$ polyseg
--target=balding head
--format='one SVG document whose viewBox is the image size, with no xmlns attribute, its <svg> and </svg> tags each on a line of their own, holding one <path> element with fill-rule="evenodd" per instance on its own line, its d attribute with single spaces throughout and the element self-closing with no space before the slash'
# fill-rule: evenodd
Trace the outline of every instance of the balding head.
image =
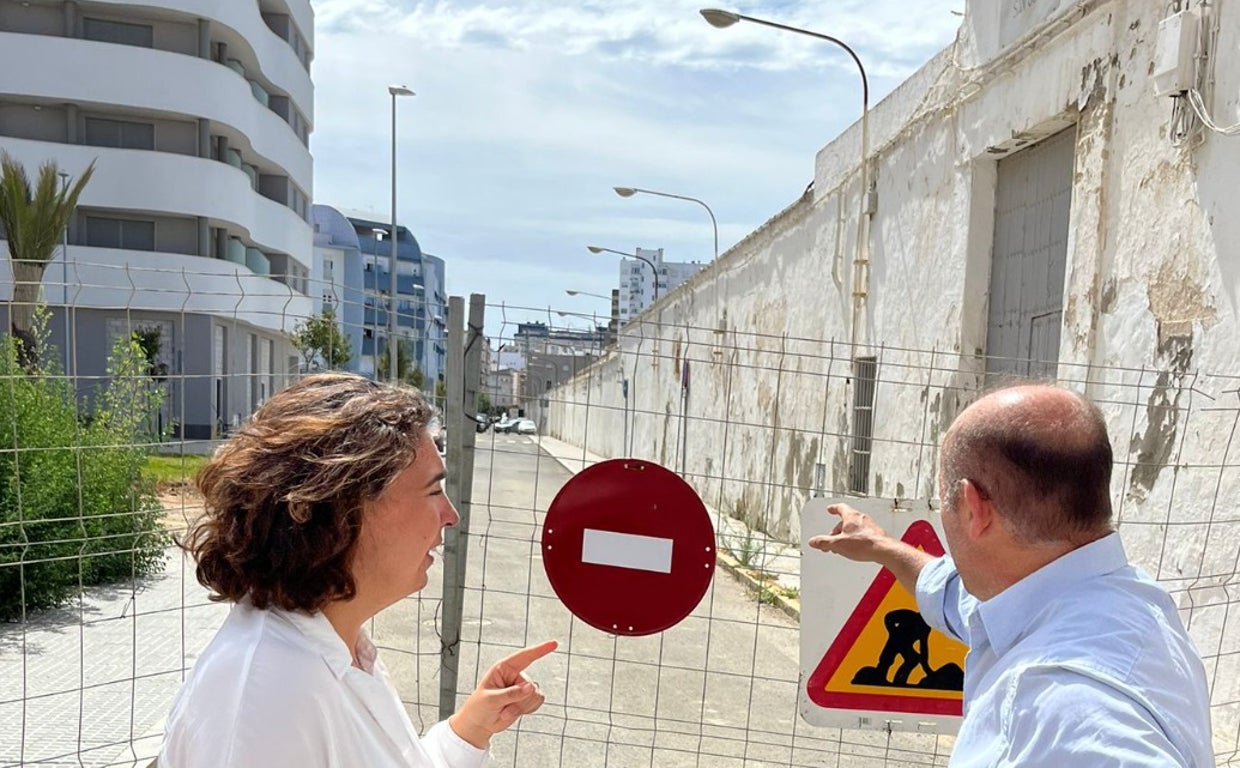
<svg viewBox="0 0 1240 768">
<path fill-rule="evenodd" d="M 1029 543 L 1086 542 L 1110 530 L 1111 511 L 1110 494 L 1112 452 L 1103 417 L 1095 406 L 1072 392 L 1052 386 L 1029 385 L 1002 389 L 986 395 L 964 411 L 951 426 L 943 444 L 942 469 L 947 503 L 954 503 L 961 480 L 968 479 L 990 499 L 1014 535 Z"/>
</svg>

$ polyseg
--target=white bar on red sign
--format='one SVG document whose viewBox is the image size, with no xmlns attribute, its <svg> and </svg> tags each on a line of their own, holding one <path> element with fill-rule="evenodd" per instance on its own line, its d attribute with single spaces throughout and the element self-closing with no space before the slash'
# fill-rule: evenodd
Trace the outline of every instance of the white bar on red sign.
<svg viewBox="0 0 1240 768">
<path fill-rule="evenodd" d="M 590 529 L 583 529 L 582 562 L 587 563 L 664 573 L 671 573 L 671 566 L 673 540 L 648 536 Z"/>
</svg>

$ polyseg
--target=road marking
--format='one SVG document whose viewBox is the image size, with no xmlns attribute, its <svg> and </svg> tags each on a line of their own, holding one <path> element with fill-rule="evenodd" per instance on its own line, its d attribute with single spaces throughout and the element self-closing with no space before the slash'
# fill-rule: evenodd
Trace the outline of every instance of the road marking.
<svg viewBox="0 0 1240 768">
<path fill-rule="evenodd" d="M 583 529 L 582 562 L 663 573 L 671 573 L 672 539 L 588 529 Z"/>
</svg>

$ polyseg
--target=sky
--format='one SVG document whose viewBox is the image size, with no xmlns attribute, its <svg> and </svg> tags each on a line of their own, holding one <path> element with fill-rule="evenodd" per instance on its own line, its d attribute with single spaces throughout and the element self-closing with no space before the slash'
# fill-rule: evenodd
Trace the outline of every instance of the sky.
<svg viewBox="0 0 1240 768">
<path fill-rule="evenodd" d="M 588 244 L 630 252 L 638 248 L 663 248 L 667 261 L 711 261 L 713 232 L 706 211 L 691 203 L 644 195 L 623 199 L 612 191 L 613 186 L 640 187 L 703 199 L 718 218 L 721 253 L 797 199 L 813 177 L 815 153 L 861 116 L 860 75 L 845 51 L 826 42 L 745 22 L 722 30 L 709 26 L 697 11 L 713 0 L 454 0 L 315 0 L 315 110 L 313 140 L 315 202 L 390 217 L 391 84 L 404 84 L 418 94 L 397 102 L 397 222 L 411 228 L 425 252 L 444 258 L 450 295 L 485 294 L 488 336 L 510 339 L 519 321 L 540 320 L 558 326 L 588 326 L 592 314 L 605 324 L 610 308 L 605 300 L 565 294 L 569 289 L 606 295 L 619 283 L 619 256 L 589 254 Z M 834 36 L 854 47 L 867 70 L 873 105 L 954 39 L 966 0 L 765 0 L 726 9 Z"/>
</svg>

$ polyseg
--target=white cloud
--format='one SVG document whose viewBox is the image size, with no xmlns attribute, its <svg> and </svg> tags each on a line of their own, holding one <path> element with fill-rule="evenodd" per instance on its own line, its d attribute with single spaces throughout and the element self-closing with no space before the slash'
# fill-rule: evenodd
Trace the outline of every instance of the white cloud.
<svg viewBox="0 0 1240 768">
<path fill-rule="evenodd" d="M 708 27 L 696 11 L 711 0 L 616 0 L 612 2 L 415 2 L 411 0 L 316 0 L 315 201 L 350 208 L 388 209 L 390 120 L 387 84 L 401 81 L 419 93 L 398 103 L 399 218 L 410 225 L 426 250 L 445 258 L 450 292 L 487 292 L 488 302 L 573 309 L 582 301 L 564 296 L 565 287 L 607 294 L 618 278 L 615 262 L 585 254 L 586 243 L 618 248 L 664 247 L 670 261 L 710 258 L 710 222 L 698 206 L 650 197 L 619 199 L 610 189 L 619 183 L 696 196 L 708 201 L 719 218 L 721 249 L 732 244 L 798 197 L 812 177 L 815 152 L 859 116 L 856 67 L 844 52 L 826 43 L 745 23 L 722 31 Z M 833 34 L 855 46 L 870 74 L 873 103 L 952 39 L 964 0 L 835 0 L 824 13 L 823 3 L 769 0 L 742 8 L 745 13 Z"/>
</svg>

